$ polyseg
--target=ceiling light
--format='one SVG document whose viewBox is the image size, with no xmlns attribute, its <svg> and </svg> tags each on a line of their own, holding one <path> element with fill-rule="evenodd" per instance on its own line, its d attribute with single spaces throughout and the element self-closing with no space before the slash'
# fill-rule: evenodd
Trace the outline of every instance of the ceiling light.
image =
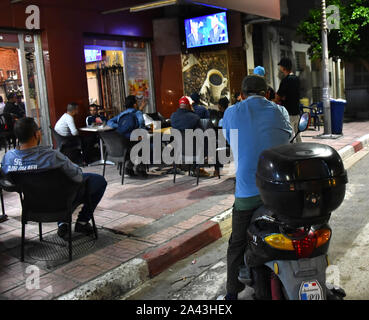
<svg viewBox="0 0 369 320">
<path fill-rule="evenodd" d="M 158 1 L 145 4 L 133 7 L 130 8 L 130 12 L 137 12 L 145 10 L 153 9 L 166 6 L 173 5 L 177 4 L 177 0 L 164 0 L 162 1 Z"/>
</svg>

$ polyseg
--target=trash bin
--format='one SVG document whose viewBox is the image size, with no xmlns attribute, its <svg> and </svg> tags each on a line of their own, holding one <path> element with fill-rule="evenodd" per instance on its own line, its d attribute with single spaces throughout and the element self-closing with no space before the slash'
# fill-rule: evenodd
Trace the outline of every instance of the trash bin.
<svg viewBox="0 0 369 320">
<path fill-rule="evenodd" d="M 344 113 L 346 104 L 347 104 L 346 100 L 340 99 L 330 99 L 331 115 L 331 124 L 332 134 L 342 134 L 343 124 Z M 317 104 L 319 109 L 320 107 L 322 111 L 323 109 L 323 102 L 320 102 Z"/>
<path fill-rule="evenodd" d="M 346 104 L 346 100 L 340 99 L 334 100 L 336 99 L 330 99 L 331 109 L 331 116 L 332 130 L 332 134 L 342 134 L 343 124 L 344 112 Z"/>
</svg>

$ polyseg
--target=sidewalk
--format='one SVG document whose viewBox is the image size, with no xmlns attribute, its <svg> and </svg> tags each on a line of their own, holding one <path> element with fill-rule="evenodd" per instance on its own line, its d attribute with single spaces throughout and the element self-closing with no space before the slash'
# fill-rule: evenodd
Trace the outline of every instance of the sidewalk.
<svg viewBox="0 0 369 320">
<path fill-rule="evenodd" d="M 121 186 L 119 173 L 114 166 L 108 166 L 107 171 L 108 188 L 103 199 L 95 212 L 95 218 L 100 236 L 97 241 L 91 238 L 74 235 L 73 250 L 73 262 L 68 262 L 66 244 L 56 236 L 56 224 L 44 224 L 44 243 L 38 241 L 38 224 L 31 223 L 26 226 L 27 241 L 25 263 L 19 262 L 21 227 L 20 220 L 21 212 L 18 194 L 4 193 L 5 207 L 9 220 L 0 224 L 0 299 L 85 299 L 112 298 L 123 294 L 136 287 L 149 278 L 158 274 L 180 260 L 223 236 L 219 220 L 229 217 L 234 198 L 234 173 L 231 166 L 226 167 L 221 178 L 200 178 L 200 183 L 196 187 L 196 178 L 177 174 L 177 182 L 173 185 L 173 175 L 159 171 L 150 173 L 148 179 L 125 179 L 125 184 Z M 322 132 L 310 130 L 302 134 L 303 141 L 329 144 L 337 150 L 342 150 L 369 133 L 369 121 L 344 123 L 344 136 L 335 140 L 320 140 L 312 138 Z M 38 266 L 40 278 L 39 289 L 34 281 L 37 269 L 29 266 Z M 103 167 L 90 167 L 83 171 L 101 173 Z M 353 154 L 359 147 L 350 147 Z"/>
</svg>

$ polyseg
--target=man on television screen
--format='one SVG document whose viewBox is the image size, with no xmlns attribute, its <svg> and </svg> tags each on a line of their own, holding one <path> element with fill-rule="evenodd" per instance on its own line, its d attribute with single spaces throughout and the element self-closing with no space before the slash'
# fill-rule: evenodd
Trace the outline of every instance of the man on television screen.
<svg viewBox="0 0 369 320">
<path fill-rule="evenodd" d="M 187 40 L 188 47 L 194 47 L 201 46 L 205 44 L 205 40 L 204 36 L 202 32 L 200 32 L 200 28 L 203 26 L 203 22 L 198 22 L 190 20 L 191 33 L 188 35 Z"/>
<path fill-rule="evenodd" d="M 214 16 L 210 18 L 211 24 L 211 28 L 209 34 L 209 42 L 212 43 L 217 44 L 215 43 L 220 43 L 224 42 L 226 33 L 225 30 L 226 30 L 226 26 L 222 23 L 219 20 L 217 16 Z"/>
</svg>

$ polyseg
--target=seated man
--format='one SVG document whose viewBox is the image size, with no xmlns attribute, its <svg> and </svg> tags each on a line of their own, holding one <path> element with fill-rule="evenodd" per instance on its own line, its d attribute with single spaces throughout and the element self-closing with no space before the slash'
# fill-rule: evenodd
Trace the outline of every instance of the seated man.
<svg viewBox="0 0 369 320">
<path fill-rule="evenodd" d="M 85 180 L 89 180 L 89 188 L 85 190 L 86 194 L 82 194 L 76 195 L 76 203 L 82 203 L 87 195 L 91 202 L 91 208 L 89 209 L 85 202 L 80 212 L 75 227 L 75 232 L 86 234 L 91 234 L 94 230 L 89 222 L 95 209 L 103 196 L 107 185 L 106 180 L 100 175 L 89 173 L 82 173 L 82 170 L 61 153 L 48 147 L 40 146 L 41 136 L 41 130 L 36 123 L 33 118 L 26 117 L 21 119 L 16 122 L 14 129 L 15 134 L 19 142 L 19 146 L 15 149 L 8 151 L 3 158 L 2 163 L 2 171 L 6 174 L 12 171 L 20 171 L 25 169 L 22 164 L 27 163 L 27 168 L 33 168 L 28 170 L 52 169 L 61 168 L 71 180 L 79 183 Z M 63 238 L 67 236 L 68 231 L 68 227 L 66 223 L 58 223 L 58 235 Z"/>
<path fill-rule="evenodd" d="M 21 107 L 19 107 L 16 103 L 16 97 L 17 97 L 16 93 L 11 93 L 7 96 L 7 100 L 8 100 L 4 108 L 3 114 L 4 113 L 8 113 L 12 115 L 15 118 L 19 119 L 24 117 L 25 116 L 25 112 L 23 111 Z"/>
<path fill-rule="evenodd" d="M 118 115 L 111 119 L 107 122 L 107 126 L 115 128 L 117 132 L 127 139 L 130 140 L 131 133 L 136 129 L 140 128 L 145 129 L 145 122 L 143 116 L 142 110 L 145 106 L 141 104 L 139 108 L 137 99 L 133 94 L 125 98 L 125 106 L 126 110 L 122 112 Z M 147 176 L 145 167 L 139 165 L 135 167 L 132 161 L 128 161 L 126 173 L 130 176 L 135 176 L 139 174 L 143 176 Z M 131 147 L 138 142 L 132 141 L 131 143 Z"/>
<path fill-rule="evenodd" d="M 112 128 L 114 128 L 122 135 L 129 140 L 132 132 L 132 131 L 138 128 L 145 128 L 145 122 L 143 116 L 142 110 L 138 106 L 136 96 L 131 95 L 125 98 L 125 106 L 126 110 L 122 112 L 118 115 L 107 122 L 107 125 Z M 134 115 L 134 117 L 130 116 Z"/>
<path fill-rule="evenodd" d="M 83 162 L 88 163 L 87 159 L 83 153 L 81 155 L 81 147 L 83 151 L 85 149 L 80 138 L 78 130 L 75 125 L 74 118 L 79 112 L 78 108 L 78 104 L 74 103 L 69 103 L 67 107 L 67 112 L 63 114 L 63 115 L 57 122 L 54 129 L 59 135 L 64 137 L 68 137 L 68 140 L 64 147 L 72 151 L 73 152 L 68 152 L 67 156 L 74 162 L 78 164 L 82 164 Z"/>
<path fill-rule="evenodd" d="M 100 125 L 107 122 L 107 118 L 103 115 L 98 114 L 98 107 L 96 104 L 92 104 L 89 108 L 90 115 L 86 118 L 86 125 L 89 126 L 96 125 Z"/>
<path fill-rule="evenodd" d="M 78 130 L 75 125 L 74 118 L 78 113 L 78 104 L 74 103 L 69 103 L 67 107 L 67 112 L 63 114 L 63 115 L 57 122 L 55 126 L 55 131 L 60 135 L 65 137 L 70 136 L 78 136 Z"/>
<path fill-rule="evenodd" d="M 194 112 L 189 98 L 184 96 L 179 101 L 179 109 L 171 115 L 171 123 L 173 129 L 182 130 L 191 129 L 193 130 L 202 128 L 200 118 L 200 116 Z M 210 176 L 202 167 L 200 170 L 200 176 Z"/>
<path fill-rule="evenodd" d="M 222 127 L 223 119 L 224 114 L 229 105 L 229 100 L 225 97 L 224 97 L 220 99 L 218 103 L 219 115 L 220 119 L 218 125 L 220 127 Z"/>
<path fill-rule="evenodd" d="M 171 123 L 173 128 L 178 130 L 193 129 L 201 128 L 200 121 L 200 116 L 194 112 L 193 108 L 192 108 L 190 100 L 186 97 L 184 95 L 179 101 L 179 109 L 171 115 Z"/>
<path fill-rule="evenodd" d="M 210 118 L 210 114 L 208 110 L 205 106 L 201 105 L 199 93 L 194 93 L 191 96 L 192 101 L 193 99 L 193 109 L 196 114 L 199 115 L 200 119 L 208 119 Z"/>
</svg>

